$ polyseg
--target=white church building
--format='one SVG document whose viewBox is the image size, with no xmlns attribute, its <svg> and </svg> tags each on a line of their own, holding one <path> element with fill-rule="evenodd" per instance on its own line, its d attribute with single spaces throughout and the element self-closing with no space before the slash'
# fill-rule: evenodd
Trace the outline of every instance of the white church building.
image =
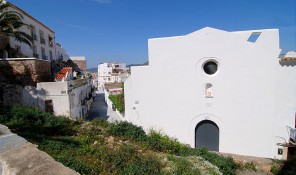
<svg viewBox="0 0 296 175">
<path fill-rule="evenodd" d="M 149 51 L 149 65 L 132 67 L 130 76 L 125 83 L 125 112 L 126 120 L 148 129 L 152 128 L 160 130 L 184 143 L 189 144 L 193 147 L 205 146 L 214 151 L 261 157 L 282 158 L 280 150 L 284 148 L 277 144 L 285 141 L 280 136 L 288 140 L 287 126 L 295 128 L 296 98 L 296 60 L 282 60 L 278 57 L 281 51 L 279 44 L 279 29 L 272 29 L 229 32 L 207 27 L 183 36 L 149 39 L 148 43 Z"/>
</svg>

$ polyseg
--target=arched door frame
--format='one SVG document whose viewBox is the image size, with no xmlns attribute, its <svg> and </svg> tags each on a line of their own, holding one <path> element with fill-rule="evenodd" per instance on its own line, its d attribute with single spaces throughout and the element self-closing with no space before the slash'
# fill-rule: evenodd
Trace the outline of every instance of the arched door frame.
<svg viewBox="0 0 296 175">
<path fill-rule="evenodd" d="M 221 141 L 223 138 L 224 125 L 221 119 L 218 117 L 214 115 L 210 114 L 200 114 L 191 120 L 188 132 L 188 136 L 190 141 L 190 145 L 193 149 L 195 146 L 195 130 L 197 125 L 201 122 L 205 120 L 208 120 L 213 122 L 218 126 L 219 130 L 219 148 L 220 150 Z"/>
<path fill-rule="evenodd" d="M 195 148 L 197 148 L 203 145 L 203 146 L 208 147 L 209 150 L 215 151 L 219 151 L 219 131 L 219 127 L 213 121 L 209 120 L 204 120 L 197 124 L 197 125 L 195 129 Z M 208 134 L 208 132 L 210 133 L 212 134 Z M 199 146 L 197 145 L 198 143 L 199 145 Z"/>
</svg>

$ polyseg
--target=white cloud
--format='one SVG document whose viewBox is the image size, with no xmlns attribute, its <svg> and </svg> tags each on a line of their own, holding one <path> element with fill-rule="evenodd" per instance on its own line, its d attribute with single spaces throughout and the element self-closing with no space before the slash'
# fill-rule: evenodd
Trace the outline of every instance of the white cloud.
<svg viewBox="0 0 296 175">
<path fill-rule="evenodd" d="M 97 2 L 101 4 L 110 4 L 111 2 L 111 0 L 93 0 L 91 1 Z"/>
</svg>

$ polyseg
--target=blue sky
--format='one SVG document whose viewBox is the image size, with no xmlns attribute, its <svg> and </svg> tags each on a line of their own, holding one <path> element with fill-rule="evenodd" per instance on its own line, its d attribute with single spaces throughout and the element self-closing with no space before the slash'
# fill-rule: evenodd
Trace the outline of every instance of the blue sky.
<svg viewBox="0 0 296 175">
<path fill-rule="evenodd" d="M 61 43 L 70 56 L 87 56 L 87 68 L 97 67 L 98 63 L 106 61 L 113 61 L 124 62 L 128 64 L 135 63 L 145 63 L 148 59 L 148 52 L 147 43 L 149 38 L 163 37 L 183 35 L 190 33 L 207 26 L 229 31 L 275 28 L 280 29 L 280 47 L 284 53 L 291 50 L 296 50 L 296 0 L 8 0 L 28 13 L 55 31 L 57 42 Z"/>
</svg>

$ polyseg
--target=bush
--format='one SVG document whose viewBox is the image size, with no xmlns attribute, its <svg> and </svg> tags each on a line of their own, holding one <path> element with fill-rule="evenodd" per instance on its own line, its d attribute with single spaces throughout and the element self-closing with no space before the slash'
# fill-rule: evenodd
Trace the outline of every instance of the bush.
<svg viewBox="0 0 296 175">
<path fill-rule="evenodd" d="M 96 127 L 98 126 L 104 128 L 108 128 L 110 123 L 108 121 L 100 119 L 94 119 L 96 120 L 92 120 L 92 125 Z"/>
<path fill-rule="evenodd" d="M 119 112 L 123 112 L 125 110 L 124 103 L 124 98 L 123 94 L 118 94 L 116 95 L 109 95 L 109 99 L 111 100 L 115 107 Z"/>
<path fill-rule="evenodd" d="M 76 123 L 65 117 L 56 117 L 48 113 L 42 112 L 36 108 L 27 106 L 16 105 L 8 109 L 5 114 L 0 116 L 0 122 L 8 126 L 13 132 L 20 133 L 28 132 L 31 133 L 51 135 L 60 135 L 69 134 L 74 131 L 73 130 L 72 126 L 73 127 Z"/>
<path fill-rule="evenodd" d="M 140 175 L 147 174 L 154 175 L 163 174 L 161 171 L 162 167 L 161 163 L 156 157 L 149 155 L 147 156 L 138 156 L 135 158 L 130 162 L 128 164 L 123 170 L 122 174 Z"/>
<path fill-rule="evenodd" d="M 122 122 L 117 122 L 110 124 L 108 128 L 107 127 L 107 132 L 112 135 L 122 137 L 126 139 L 129 139 L 137 141 L 145 141 L 147 138 L 147 136 L 145 132 L 142 127 L 134 125 L 130 123 L 125 121 L 120 121 Z"/>
<path fill-rule="evenodd" d="M 178 140 L 174 138 L 170 138 L 169 136 L 161 134 L 162 133 L 152 130 L 151 130 L 148 136 L 148 141 L 147 143 L 149 148 L 155 151 L 159 151 L 161 152 L 173 154 L 178 155 L 182 155 L 180 154 L 184 151 L 182 150 L 190 149 L 187 145 L 181 144 Z"/>
<path fill-rule="evenodd" d="M 239 168 L 239 165 L 234 162 L 233 158 L 230 157 L 226 158 L 217 154 L 210 152 L 209 151 L 207 148 L 204 147 L 202 148 L 197 149 L 197 153 L 196 151 L 197 156 L 199 156 L 203 157 L 203 158 L 219 168 L 219 169 L 223 174 L 232 175 L 236 175 L 235 170 Z"/>
<path fill-rule="evenodd" d="M 74 170 L 83 174 L 99 174 L 99 173 L 96 167 L 92 166 L 91 166 L 84 161 L 82 160 L 76 159 L 72 157 L 63 155 L 58 155 L 60 156 L 56 156 L 55 159 L 60 162 L 64 165 Z"/>
<path fill-rule="evenodd" d="M 198 175 L 202 173 L 194 166 L 194 164 L 182 157 L 168 156 L 168 160 L 174 162 L 174 167 L 172 172 L 169 173 L 172 174 L 179 174 L 194 175 Z"/>
<path fill-rule="evenodd" d="M 231 175 L 235 174 L 235 170 L 239 168 L 239 165 L 235 163 L 233 159 L 230 157 L 226 158 L 217 154 L 211 152 L 206 148 L 201 148 L 197 149 L 191 148 L 187 145 L 180 143 L 177 139 L 171 138 L 158 132 L 152 130 L 149 134 L 147 143 L 149 148 L 155 151 L 157 151 L 183 156 L 199 156 L 210 162 L 212 164 L 218 167 L 220 171 L 224 174 Z"/>
</svg>

